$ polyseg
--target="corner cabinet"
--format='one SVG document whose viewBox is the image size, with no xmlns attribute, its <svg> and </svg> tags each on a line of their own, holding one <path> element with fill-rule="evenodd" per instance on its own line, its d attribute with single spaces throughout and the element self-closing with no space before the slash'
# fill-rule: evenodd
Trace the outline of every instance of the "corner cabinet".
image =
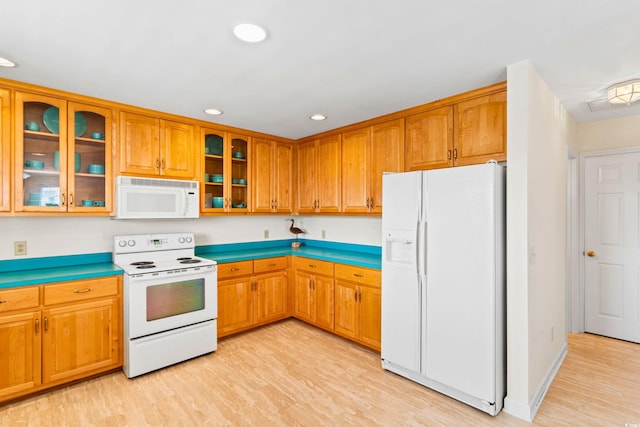
<svg viewBox="0 0 640 427">
<path fill-rule="evenodd" d="M 15 198 L 15 210 L 23 212 L 67 212 L 108 215 L 112 208 L 112 109 L 72 102 L 50 97 L 20 92 L 16 92 L 15 97 L 15 174 L 14 178 Z"/>
<path fill-rule="evenodd" d="M 252 195 L 251 212 L 258 213 L 291 213 L 293 209 L 293 167 L 292 148 L 290 144 L 262 139 L 254 138 L 253 143 L 252 170 Z"/>
<path fill-rule="evenodd" d="M 298 180 L 297 191 L 297 213 L 340 213 L 341 193 L 341 135 L 334 135 L 298 144 L 297 149 L 297 176 Z"/>
<path fill-rule="evenodd" d="M 301 257 L 295 257 L 294 262 L 294 292 L 295 296 L 293 313 L 294 317 L 330 331 L 334 331 L 334 264 L 330 262 Z"/>
<path fill-rule="evenodd" d="M 75 281 L 46 285 L 0 290 L 0 336 L 0 372 L 7 373 L 0 376 L 0 402 L 118 368 L 122 365 L 122 280 L 120 276 Z"/>
<path fill-rule="evenodd" d="M 348 132 L 342 135 L 342 212 L 347 213 L 365 214 L 369 213 L 382 214 L 382 176 L 384 172 L 402 172 L 403 165 L 404 119 L 396 120 Z"/>
<path fill-rule="evenodd" d="M 11 181 L 10 176 L 11 134 L 11 126 L 10 121 L 11 117 L 10 98 L 10 91 L 6 89 L 0 89 L 0 212 L 9 212 L 11 207 L 10 200 Z"/>
<path fill-rule="evenodd" d="M 203 175 L 201 179 L 201 213 L 247 213 L 249 209 L 249 184 L 251 180 L 249 164 L 249 159 L 252 155 L 250 144 L 250 138 L 247 136 L 229 133 L 213 128 L 202 128 L 200 134 L 200 140 L 203 152 Z"/>
<path fill-rule="evenodd" d="M 119 157 L 119 172 L 125 174 L 152 176 L 160 176 L 168 178 L 189 179 L 195 179 L 196 161 L 200 151 L 196 149 L 194 125 L 166 120 L 134 113 L 123 111 L 120 114 Z"/>
</svg>

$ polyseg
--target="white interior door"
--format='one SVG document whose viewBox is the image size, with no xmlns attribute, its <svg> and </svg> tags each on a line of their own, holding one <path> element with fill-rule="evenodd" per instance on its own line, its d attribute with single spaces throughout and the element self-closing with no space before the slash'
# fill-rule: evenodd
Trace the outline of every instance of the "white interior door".
<svg viewBox="0 0 640 427">
<path fill-rule="evenodd" d="M 640 198 L 640 152 L 607 156 L 590 157 L 585 159 L 585 311 L 585 331 L 634 342 L 640 342 L 640 294 L 639 290 L 640 266 L 640 214 L 639 210 Z"/>
</svg>

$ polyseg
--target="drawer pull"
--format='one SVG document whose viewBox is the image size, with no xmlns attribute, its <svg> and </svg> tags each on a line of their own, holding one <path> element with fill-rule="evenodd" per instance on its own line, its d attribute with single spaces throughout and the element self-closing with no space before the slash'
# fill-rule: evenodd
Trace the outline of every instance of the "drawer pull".
<svg viewBox="0 0 640 427">
<path fill-rule="evenodd" d="M 316 265 L 312 264 L 309 264 L 308 267 L 311 268 L 316 268 Z"/>
<path fill-rule="evenodd" d="M 268 267 L 273 267 L 277 265 L 276 263 L 272 263 L 268 264 Z"/>
<path fill-rule="evenodd" d="M 241 270 L 238 268 L 231 268 L 230 267 L 229 272 L 235 272 Z"/>
<path fill-rule="evenodd" d="M 74 293 L 87 293 L 93 291 L 93 288 L 86 288 L 84 289 L 77 289 L 72 292 Z"/>
<path fill-rule="evenodd" d="M 363 278 L 364 276 L 364 275 L 356 273 L 353 273 L 354 276 L 359 278 Z"/>
<path fill-rule="evenodd" d="M 9 302 L 7 301 L 9 300 L 0 300 L 0 304 L 5 303 Z"/>
</svg>

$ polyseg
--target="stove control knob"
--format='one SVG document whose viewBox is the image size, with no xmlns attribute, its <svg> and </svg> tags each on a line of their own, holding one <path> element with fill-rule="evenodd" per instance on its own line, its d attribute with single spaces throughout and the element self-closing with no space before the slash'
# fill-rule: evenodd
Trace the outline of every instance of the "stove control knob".
<svg viewBox="0 0 640 427">
<path fill-rule="evenodd" d="M 126 243 L 130 246 L 135 246 L 136 243 L 135 240 L 130 240 Z"/>
<path fill-rule="evenodd" d="M 121 247 L 125 247 L 127 244 L 128 243 L 124 240 L 120 240 L 118 243 L 119 246 Z"/>
<path fill-rule="evenodd" d="M 183 244 L 184 242 L 185 244 L 185 238 L 181 236 L 181 237 L 178 238 L 179 243 Z"/>
<path fill-rule="evenodd" d="M 186 236 L 186 241 L 187 243 L 191 243 L 192 241 L 192 239 L 189 235 L 187 238 Z"/>
</svg>

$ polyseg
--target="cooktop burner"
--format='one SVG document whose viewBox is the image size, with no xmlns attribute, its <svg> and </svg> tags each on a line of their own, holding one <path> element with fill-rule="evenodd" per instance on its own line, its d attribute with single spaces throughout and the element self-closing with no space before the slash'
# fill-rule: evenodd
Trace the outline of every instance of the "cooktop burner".
<svg viewBox="0 0 640 427">
<path fill-rule="evenodd" d="M 202 261 L 198 259 L 186 259 L 184 260 L 179 261 L 180 264 L 190 264 L 199 263 Z"/>
<path fill-rule="evenodd" d="M 155 265 L 151 263 L 152 264 L 145 264 L 139 265 L 135 268 L 140 269 L 148 269 L 157 267 Z"/>
<path fill-rule="evenodd" d="M 137 261 L 139 262 L 135 262 L 131 263 L 131 265 L 138 266 L 146 265 L 150 265 L 154 263 L 155 262 L 149 261 Z"/>
</svg>

